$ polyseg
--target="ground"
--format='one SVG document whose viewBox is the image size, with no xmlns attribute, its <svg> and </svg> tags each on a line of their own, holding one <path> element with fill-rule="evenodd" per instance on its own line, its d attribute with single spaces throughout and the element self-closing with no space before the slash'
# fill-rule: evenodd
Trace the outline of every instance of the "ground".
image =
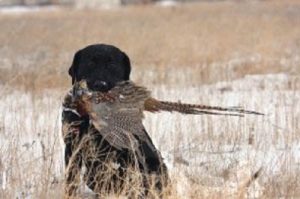
<svg viewBox="0 0 300 199">
<path fill-rule="evenodd" d="M 160 99 L 225 106 L 240 106 L 265 113 L 265 116 L 248 116 L 241 118 L 217 116 L 186 116 L 164 113 L 156 114 L 146 114 L 144 123 L 153 140 L 162 153 L 168 166 L 173 185 L 170 198 L 296 198 L 300 197 L 300 1 L 244 1 L 203 2 L 170 7 L 150 6 L 136 6 L 106 10 L 73 10 L 69 8 L 55 8 L 20 12 L 0 10 L 0 88 L 1 96 L 0 111 L 0 198 L 56 198 L 62 196 L 62 187 L 64 167 L 63 160 L 63 144 L 60 131 L 60 119 L 61 103 L 64 93 L 70 86 L 71 80 L 68 76 L 67 71 L 76 50 L 92 43 L 107 43 L 116 45 L 127 53 L 131 59 L 133 67 L 132 79 L 140 84 L 151 88 L 154 96 Z M 261 169 L 259 177 L 247 187 L 244 186 L 252 174 Z M 87 192 L 87 188 L 83 187 L 83 192 Z"/>
</svg>

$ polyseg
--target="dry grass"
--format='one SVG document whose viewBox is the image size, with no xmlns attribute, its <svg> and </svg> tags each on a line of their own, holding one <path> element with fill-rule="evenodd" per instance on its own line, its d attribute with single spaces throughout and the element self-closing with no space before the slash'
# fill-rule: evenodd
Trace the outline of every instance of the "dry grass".
<svg viewBox="0 0 300 199">
<path fill-rule="evenodd" d="M 63 145 L 60 133 L 60 104 L 65 91 L 70 85 L 70 80 L 67 76 L 68 67 L 76 50 L 92 43 L 110 43 L 116 45 L 129 54 L 133 64 L 133 80 L 151 88 L 155 96 L 164 99 L 198 102 L 214 105 L 234 106 L 239 105 L 265 112 L 267 117 L 230 118 L 226 117 L 186 117 L 179 115 L 160 114 L 160 115 L 147 114 L 145 122 L 146 127 L 168 163 L 172 180 L 171 198 L 275 198 L 279 197 L 290 198 L 300 197 L 300 135 L 300 76 L 300 3 L 296 1 L 231 2 L 199 3 L 167 8 L 154 6 L 118 8 L 111 10 L 71 10 L 65 9 L 22 14 L 0 14 L 1 31 L 0 36 L 0 86 L 1 90 L 0 119 L 0 198 L 56 198 L 62 196 L 62 185 L 64 169 L 63 160 Z M 240 189 L 259 168 L 263 170 L 258 179 L 246 189 Z M 260 74 L 255 76 L 244 76 L 250 74 Z"/>
<path fill-rule="evenodd" d="M 134 70 L 140 73 L 149 71 L 158 74 L 153 79 L 153 83 L 162 83 L 171 84 L 163 71 L 169 70 L 182 72 L 192 68 L 193 73 L 188 75 L 189 82 L 194 84 L 205 83 L 211 83 L 221 80 L 231 80 L 248 74 L 285 72 L 299 75 L 299 63 L 300 27 L 300 4 L 296 1 L 272 2 L 237 3 L 233 2 L 190 4 L 178 7 L 164 8 L 152 6 L 146 7 L 139 7 L 117 8 L 113 10 L 99 10 L 79 11 L 69 10 L 45 11 L 22 15 L 1 15 L 0 19 L 1 29 L 0 37 L 1 45 L 1 82 L 38 90 L 51 87 L 69 86 L 66 71 L 71 62 L 74 51 L 92 43 L 106 43 L 115 44 L 129 54 L 134 66 Z M 11 80 L 16 74 L 18 78 Z M 13 68 L 14 73 L 10 73 Z M 137 77 L 142 77 L 139 73 Z"/>
</svg>

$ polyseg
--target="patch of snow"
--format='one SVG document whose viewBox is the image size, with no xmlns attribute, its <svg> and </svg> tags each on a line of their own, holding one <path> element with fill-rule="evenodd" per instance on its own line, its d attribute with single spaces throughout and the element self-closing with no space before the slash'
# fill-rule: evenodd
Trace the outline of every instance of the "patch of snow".
<svg viewBox="0 0 300 199">
<path fill-rule="evenodd" d="M 0 7 L 0 13 L 3 14 L 20 14 L 36 12 L 53 11 L 55 11 L 59 9 L 59 7 L 57 6 L 24 6 L 9 6 L 5 7 Z"/>
<path fill-rule="evenodd" d="M 177 2 L 173 0 L 164 0 L 156 2 L 156 6 L 157 5 L 165 7 L 175 6 L 178 5 L 178 2 Z"/>
</svg>

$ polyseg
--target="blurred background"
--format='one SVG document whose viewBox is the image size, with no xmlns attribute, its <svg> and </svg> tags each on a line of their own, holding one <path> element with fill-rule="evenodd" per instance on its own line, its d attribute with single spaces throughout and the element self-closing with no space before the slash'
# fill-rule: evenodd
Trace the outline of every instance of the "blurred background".
<svg viewBox="0 0 300 199">
<path fill-rule="evenodd" d="M 128 54 L 133 64 L 133 73 L 137 72 L 136 80 L 142 77 L 143 69 L 148 73 L 157 73 L 155 78 L 148 78 L 155 82 L 174 83 L 185 84 L 213 83 L 222 80 L 232 80 L 250 74 L 283 73 L 294 74 L 300 74 L 299 59 L 300 38 L 299 29 L 299 4 L 297 0 L 279 1 L 238 0 L 234 1 L 144 1 L 132 0 L 114 1 L 96 0 L 91 1 L 45 0 L 9 0 L 1 0 L 0 17 L 1 30 L 0 39 L 1 43 L 0 50 L 0 80 L 2 84 L 18 86 L 27 89 L 36 89 L 64 87 L 70 86 L 66 72 L 72 60 L 73 54 L 79 49 L 94 43 L 109 43 L 117 46 Z M 178 79 L 172 73 L 189 73 L 186 79 Z M 163 73 L 166 68 L 168 73 Z"/>
<path fill-rule="evenodd" d="M 144 123 L 155 143 L 162 153 L 168 165 L 173 185 L 171 198 L 300 198 L 300 0 L 180 0 L 174 1 L 138 0 L 0 0 L 0 168 L 0 198 L 54 198 L 61 197 L 63 193 L 62 183 L 64 177 L 63 146 L 60 130 L 61 103 L 65 93 L 71 86 L 71 80 L 67 72 L 76 51 L 90 44 L 103 43 L 115 45 L 128 54 L 132 63 L 132 80 L 151 89 L 154 96 L 161 99 L 224 106 L 240 106 L 265 113 L 264 117 L 249 116 L 242 118 L 206 116 L 187 116 L 164 114 L 155 115 L 147 113 Z M 262 168 L 261 174 L 255 182 L 245 187 L 252 174 Z"/>
</svg>

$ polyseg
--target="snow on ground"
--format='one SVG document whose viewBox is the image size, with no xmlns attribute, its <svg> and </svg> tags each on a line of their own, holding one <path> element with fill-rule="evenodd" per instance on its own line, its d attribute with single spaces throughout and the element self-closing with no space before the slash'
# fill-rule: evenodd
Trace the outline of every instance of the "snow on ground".
<svg viewBox="0 0 300 199">
<path fill-rule="evenodd" d="M 53 11 L 55 11 L 59 9 L 59 6 L 9 6 L 5 7 L 0 7 L 0 13 L 3 14 L 20 14 L 36 12 Z"/>
<path fill-rule="evenodd" d="M 30 93 L 15 91 L 5 96 L 2 96 L 0 108 L 1 112 L 0 150 L 0 171 L 2 174 L 2 179 L 0 179 L 0 183 L 3 190 L 8 191 L 14 187 L 12 186 L 17 186 L 16 191 L 12 197 L 16 198 L 25 198 L 36 191 L 36 187 L 41 186 L 41 182 L 46 170 L 49 169 L 50 179 L 54 182 L 63 176 L 63 154 L 61 145 L 60 128 L 60 105 L 61 97 L 59 93 L 55 92 L 44 93 L 42 96 L 34 96 Z"/>
<path fill-rule="evenodd" d="M 157 1 L 155 4 L 159 6 L 167 7 L 179 5 L 177 4 L 179 3 L 173 0 L 163 0 L 161 1 Z"/>
<path fill-rule="evenodd" d="M 300 138 L 299 133 L 300 111 L 300 90 L 291 89 L 300 83 L 299 78 L 282 74 L 274 75 L 253 75 L 231 82 L 222 82 L 197 88 L 188 88 L 184 90 L 171 90 L 160 88 L 155 89 L 154 96 L 164 97 L 175 100 L 179 98 L 183 102 L 201 102 L 212 105 L 231 106 L 241 106 L 247 109 L 263 112 L 266 116 L 247 116 L 243 118 L 212 116 L 188 116 L 164 114 L 158 115 L 148 114 L 146 118 L 146 126 L 159 147 L 173 173 L 183 172 L 188 178 L 200 181 L 203 186 L 221 188 L 225 186 L 231 186 L 234 190 L 246 179 L 261 168 L 263 176 L 259 178 L 261 184 L 260 189 L 272 179 L 280 181 L 281 176 L 293 175 L 298 176 L 300 171 Z M 249 196 L 256 197 L 258 186 Z"/>
<path fill-rule="evenodd" d="M 300 173 L 300 138 L 299 134 L 300 114 L 300 91 L 291 88 L 300 81 L 295 77 L 282 74 L 276 75 L 260 75 L 250 76 L 231 82 L 221 82 L 214 85 L 206 85 L 198 87 L 188 87 L 184 89 L 169 88 L 164 85 L 153 88 L 153 95 L 162 99 L 175 100 L 179 99 L 183 102 L 189 102 L 225 106 L 242 106 L 248 109 L 265 113 L 265 116 L 228 117 L 222 116 L 185 116 L 177 114 L 163 113 L 157 114 L 147 113 L 144 124 L 156 144 L 161 151 L 166 161 L 172 177 L 178 177 L 178 192 L 184 198 L 188 198 L 187 193 L 193 183 L 214 190 L 226 188 L 233 192 L 255 172 L 261 168 L 262 173 L 257 182 L 253 184 L 248 194 L 252 197 L 259 197 L 267 183 L 277 181 L 285 176 L 289 177 Z M 62 182 L 64 165 L 63 160 L 63 146 L 60 130 L 60 105 L 64 92 L 56 90 L 52 90 L 39 94 L 35 94 L 18 91 L 14 91 L 1 96 L 0 135 L 0 193 L 13 191 L 12 197 L 26 196 L 30 199 L 33 193 L 42 186 L 51 187 Z M 46 172 L 50 180 L 40 184 Z"/>
</svg>

